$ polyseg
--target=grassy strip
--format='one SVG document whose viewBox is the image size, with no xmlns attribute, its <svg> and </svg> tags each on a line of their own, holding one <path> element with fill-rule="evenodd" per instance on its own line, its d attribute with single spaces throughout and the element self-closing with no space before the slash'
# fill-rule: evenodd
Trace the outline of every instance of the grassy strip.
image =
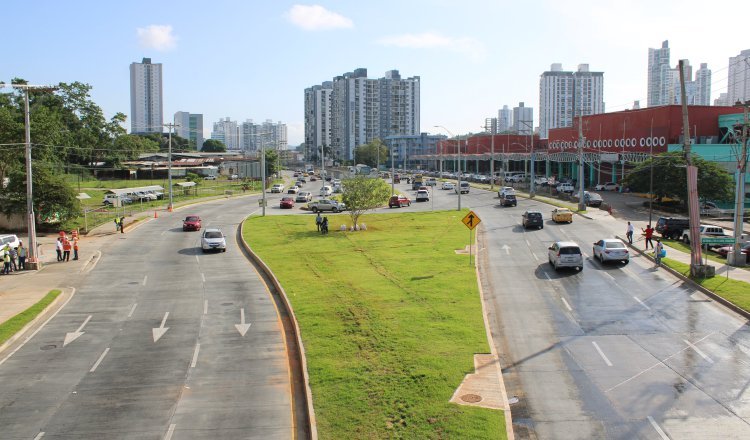
<svg viewBox="0 0 750 440">
<path fill-rule="evenodd" d="M 2 344 L 9 339 L 35 318 L 56 298 L 61 294 L 61 290 L 51 290 L 48 294 L 35 304 L 24 311 L 14 316 L 0 325 L 0 344 Z"/>
<path fill-rule="evenodd" d="M 663 238 L 660 240 L 666 245 L 682 252 L 689 254 L 691 253 L 691 246 L 679 240 L 675 240 Z M 709 251 L 707 254 L 704 249 L 702 253 L 705 259 L 706 254 L 709 260 L 723 265 L 728 263 L 726 259 L 721 257 L 713 251 Z M 743 270 L 750 270 L 750 266 L 736 267 Z"/>
<path fill-rule="evenodd" d="M 691 278 L 694 282 L 711 291 L 746 311 L 750 311 L 750 283 L 738 280 L 728 279 L 724 276 L 716 276 L 709 278 Z M 669 258 L 665 258 L 661 261 L 669 267 L 685 276 L 690 278 L 690 265 Z"/>
<path fill-rule="evenodd" d="M 489 352 L 483 321 L 475 272 L 467 256 L 454 253 L 467 245 L 468 230 L 459 222 L 466 212 L 444 211 L 440 212 L 366 215 L 367 232 L 338 232 L 340 224 L 351 224 L 348 215 L 328 215 L 332 230 L 326 237 L 316 233 L 313 216 L 279 216 L 253 217 L 246 221 L 244 238 L 272 269 L 286 290 L 298 319 L 305 348 L 320 438 L 347 439 L 392 438 L 443 438 L 506 439 L 503 414 L 498 411 L 452 404 L 448 401 L 467 373 L 473 373 L 473 354 Z"/>
</svg>

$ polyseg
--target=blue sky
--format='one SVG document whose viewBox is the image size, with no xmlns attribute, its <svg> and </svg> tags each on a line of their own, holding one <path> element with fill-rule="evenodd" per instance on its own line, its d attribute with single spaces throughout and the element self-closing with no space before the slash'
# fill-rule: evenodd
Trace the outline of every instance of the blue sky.
<svg viewBox="0 0 750 440">
<path fill-rule="evenodd" d="M 486 117 L 495 117 L 502 105 L 515 106 L 521 101 L 535 108 L 534 123 L 538 124 L 538 76 L 557 61 L 567 70 L 575 70 L 579 63 L 589 63 L 591 71 L 604 71 L 604 95 L 607 111 L 630 109 L 634 100 L 646 101 L 647 50 L 669 39 L 673 66 L 684 57 L 697 69 L 705 61 L 713 71 L 712 99 L 726 89 L 728 58 L 750 47 L 750 41 L 734 17 L 750 16 L 750 1 L 611 1 L 605 0 L 537 1 L 441 0 L 321 1 L 314 3 L 279 1 L 131 1 L 118 3 L 95 1 L 60 2 L 32 0 L 4 6 L 4 56 L 0 66 L 0 81 L 20 77 L 34 84 L 81 81 L 93 85 L 92 97 L 108 117 L 117 112 L 129 113 L 129 63 L 148 57 L 163 64 L 165 123 L 177 110 L 204 114 L 204 134 L 209 137 L 213 122 L 228 116 L 238 121 L 270 119 L 288 124 L 290 146 L 303 142 L 303 89 L 363 66 L 371 78 L 382 77 L 386 70 L 398 69 L 403 77 L 421 76 L 421 127 L 423 132 L 439 132 L 434 125 L 443 125 L 455 133 L 478 132 Z"/>
</svg>

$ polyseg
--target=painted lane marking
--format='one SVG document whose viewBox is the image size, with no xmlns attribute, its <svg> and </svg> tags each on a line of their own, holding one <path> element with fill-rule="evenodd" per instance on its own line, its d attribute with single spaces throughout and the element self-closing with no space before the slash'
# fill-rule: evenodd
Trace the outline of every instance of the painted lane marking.
<svg viewBox="0 0 750 440">
<path fill-rule="evenodd" d="M 152 332 L 154 343 L 158 341 L 169 329 L 168 326 L 166 329 L 164 326 L 169 315 L 169 312 L 165 312 L 165 314 L 161 322 L 161 323 L 160 327 L 156 328 L 152 328 Z"/>
<path fill-rule="evenodd" d="M 164 440 L 171 440 L 173 434 L 176 427 L 176 424 L 170 424 L 170 425 L 166 434 L 165 435 Z"/>
<path fill-rule="evenodd" d="M 707 355 L 703 352 L 696 346 L 690 342 L 684 339 L 683 340 L 684 342 L 705 360 L 710 363 L 714 363 L 714 361 Z"/>
<path fill-rule="evenodd" d="M 93 315 L 88 315 L 88 316 L 75 332 L 67 332 L 64 338 L 63 347 L 74 341 L 86 332 L 81 331 L 88 322 L 89 322 Z"/>
<path fill-rule="evenodd" d="M 105 356 L 106 356 L 110 349 L 108 346 L 100 356 L 96 362 L 92 367 L 89 372 L 94 373 L 97 368 L 103 360 Z"/>
<path fill-rule="evenodd" d="M 599 354 L 603 359 L 607 365 L 607 366 L 611 367 L 613 365 L 604 353 L 596 342 L 592 341 L 592 343 L 595 348 Z"/>
<path fill-rule="evenodd" d="M 137 303 L 134 303 L 129 312 L 127 316 L 129 318 L 131 318 L 137 306 Z"/>
<path fill-rule="evenodd" d="M 194 351 L 193 358 L 192 356 L 191 368 L 195 368 L 197 361 L 198 356 L 200 349 L 200 343 L 197 343 Z"/>
<path fill-rule="evenodd" d="M 167 231 L 168 230 L 164 230 L 160 235 L 161 236 L 163 236 Z"/>
<path fill-rule="evenodd" d="M 205 283 L 206 281 L 204 273 L 201 273 L 202 282 Z"/>
<path fill-rule="evenodd" d="M 649 306 L 647 305 L 637 297 L 636 296 L 632 296 L 638 303 L 646 309 L 649 310 L 651 310 Z"/>
<path fill-rule="evenodd" d="M 670 440 L 670 439 L 667 435 L 650 415 L 647 418 L 652 426 L 657 432 L 663 440 Z"/>
<path fill-rule="evenodd" d="M 207 314 L 208 306 L 208 300 L 204 300 L 204 304 L 203 313 L 204 315 Z"/>
<path fill-rule="evenodd" d="M 615 281 L 615 278 L 610 274 L 606 272 L 603 272 L 604 275 L 608 277 L 613 281 Z"/>
<path fill-rule="evenodd" d="M 244 337 L 251 325 L 250 323 L 245 324 L 245 313 L 244 308 L 241 308 L 241 320 L 240 324 L 236 324 L 235 326 L 238 331 L 242 337 Z"/>
<path fill-rule="evenodd" d="M 38 440 L 42 438 L 45 434 L 45 432 L 39 432 L 39 434 L 37 434 L 37 435 L 34 439 L 34 440 Z"/>
<path fill-rule="evenodd" d="M 195 255 L 196 262 L 199 263 L 200 263 L 198 255 Z"/>
<path fill-rule="evenodd" d="M 530 251 L 532 255 L 536 261 L 540 261 L 540 260 L 537 256 L 533 251 Z"/>
<path fill-rule="evenodd" d="M 142 282 L 142 285 L 145 286 L 147 282 L 148 277 L 149 276 L 145 275 Z"/>
<path fill-rule="evenodd" d="M 548 281 L 549 279 L 550 281 L 552 280 L 548 273 L 546 272 L 544 272 L 544 274 Z"/>
<path fill-rule="evenodd" d="M 510 253 L 511 247 L 506 244 L 505 244 L 500 248 L 503 249 L 506 253 L 506 255 L 510 255 Z"/>
<path fill-rule="evenodd" d="M 573 311 L 572 307 L 571 307 L 564 297 L 561 297 L 562 302 L 563 302 L 567 309 L 571 312 Z"/>
</svg>

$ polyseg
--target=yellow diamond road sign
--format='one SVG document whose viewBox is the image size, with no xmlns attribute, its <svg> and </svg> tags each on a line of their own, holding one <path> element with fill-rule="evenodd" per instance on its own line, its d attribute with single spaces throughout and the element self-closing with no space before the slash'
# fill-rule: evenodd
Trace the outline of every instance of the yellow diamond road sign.
<svg viewBox="0 0 750 440">
<path fill-rule="evenodd" d="M 462 221 L 469 229 L 473 230 L 481 221 L 477 214 L 476 214 L 472 211 L 470 211 L 462 220 Z"/>
</svg>

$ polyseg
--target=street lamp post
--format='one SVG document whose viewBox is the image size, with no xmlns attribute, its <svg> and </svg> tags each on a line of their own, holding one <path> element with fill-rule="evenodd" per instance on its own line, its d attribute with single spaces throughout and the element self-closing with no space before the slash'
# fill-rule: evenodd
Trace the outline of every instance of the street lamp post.
<svg viewBox="0 0 750 440">
<path fill-rule="evenodd" d="M 534 135 L 533 124 L 529 124 L 528 122 L 519 120 L 519 122 L 523 124 L 529 128 L 530 132 L 530 188 L 529 195 L 532 199 L 535 195 L 535 169 L 534 171 L 535 163 L 535 156 L 533 140 L 534 140 L 533 135 Z"/>
<path fill-rule="evenodd" d="M 456 138 L 457 140 L 457 147 L 458 166 L 457 179 L 457 183 L 458 203 L 457 210 L 461 210 L 461 166 L 461 151 L 460 138 Z M 455 137 L 454 136 L 451 131 L 443 126 L 437 125 L 433 127 L 441 128 L 447 132 L 451 137 Z"/>
<path fill-rule="evenodd" d="M 169 128 L 168 143 L 168 178 L 169 194 L 169 198 L 168 211 L 171 212 L 173 211 L 173 195 L 172 172 L 172 157 L 171 136 L 173 128 L 179 127 L 181 125 L 177 124 L 168 123 L 163 125 Z"/>
</svg>

